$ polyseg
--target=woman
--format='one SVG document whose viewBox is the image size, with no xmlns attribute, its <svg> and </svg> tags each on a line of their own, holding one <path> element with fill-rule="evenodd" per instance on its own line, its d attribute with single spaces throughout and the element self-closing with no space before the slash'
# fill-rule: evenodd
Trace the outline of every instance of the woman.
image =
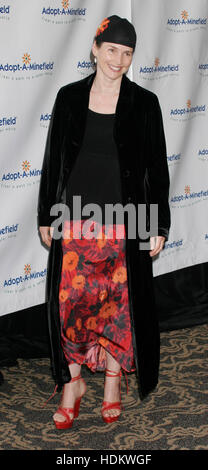
<svg viewBox="0 0 208 470">
<path fill-rule="evenodd" d="M 81 365 L 85 364 L 93 370 L 105 370 L 104 399 L 101 412 L 105 423 L 117 420 L 121 412 L 120 383 L 121 371 L 137 372 L 139 391 L 141 399 L 157 386 L 159 363 L 159 331 L 154 299 L 152 268 L 152 257 L 161 251 L 168 236 L 170 217 L 168 201 L 169 181 L 164 133 L 160 107 L 156 95 L 132 82 L 125 75 L 131 64 L 136 43 L 136 34 L 133 25 L 126 20 L 114 15 L 104 19 L 97 30 L 92 49 L 96 64 L 96 72 L 84 79 L 61 88 L 58 93 L 54 107 L 48 135 L 43 165 L 39 196 L 38 219 L 42 241 L 50 247 L 47 284 L 49 329 L 51 342 L 53 374 L 59 391 L 64 384 L 60 407 L 52 417 L 58 430 L 72 426 L 74 418 L 78 416 L 81 398 L 86 391 L 86 385 L 81 376 Z M 72 219 L 64 222 L 64 236 L 59 240 L 52 237 L 51 224 L 54 220 L 49 210 L 56 203 L 65 202 L 70 208 L 70 218 L 72 213 L 72 201 L 74 195 L 81 195 L 83 206 L 93 201 L 103 209 L 107 203 L 135 204 L 158 204 L 158 236 L 150 238 L 152 250 L 140 250 L 140 238 L 128 238 L 128 218 L 125 211 L 123 224 L 117 224 L 124 234 L 119 238 L 115 232 L 116 224 L 108 225 L 113 236 L 109 239 L 104 235 L 105 223 L 101 225 L 96 216 L 91 220 L 88 232 L 96 227 L 101 234 L 100 239 L 77 239 L 73 236 Z M 81 216 L 81 228 L 90 214 Z"/>
</svg>

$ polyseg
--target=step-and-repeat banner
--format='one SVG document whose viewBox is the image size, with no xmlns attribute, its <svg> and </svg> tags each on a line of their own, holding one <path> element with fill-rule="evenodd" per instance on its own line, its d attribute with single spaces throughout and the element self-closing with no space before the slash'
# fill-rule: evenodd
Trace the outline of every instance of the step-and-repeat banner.
<svg viewBox="0 0 208 470">
<path fill-rule="evenodd" d="M 208 21 L 208 0 L 174 0 L 98 0 L 38 0 L 34 2 L 26 0 L 11 0 L 7 2 L 0 0 L 0 151 L 1 155 L 0 178 L 0 256 L 1 260 L 0 283 L 0 316 L 5 314 L 45 302 L 45 286 L 48 251 L 41 243 L 37 228 L 37 201 L 43 156 L 52 107 L 58 90 L 61 86 L 85 77 L 94 71 L 90 53 L 94 34 L 102 19 L 113 14 L 128 18 L 135 25 L 138 41 L 129 77 L 142 86 L 151 90 L 157 94 L 162 110 L 167 146 L 167 156 L 171 180 L 170 201 L 172 223 L 169 238 L 163 251 L 153 264 L 155 276 L 200 263 L 208 261 L 208 227 L 207 222 L 208 176 L 208 144 L 207 135 L 208 113 L 207 107 L 208 61 L 207 47 Z"/>
</svg>

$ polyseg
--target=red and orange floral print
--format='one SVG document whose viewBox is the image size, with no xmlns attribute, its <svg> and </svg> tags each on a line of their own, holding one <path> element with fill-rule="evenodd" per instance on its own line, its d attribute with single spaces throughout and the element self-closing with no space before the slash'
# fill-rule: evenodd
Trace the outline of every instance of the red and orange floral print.
<svg viewBox="0 0 208 470">
<path fill-rule="evenodd" d="M 93 371 L 106 369 L 106 350 L 120 363 L 123 369 L 130 372 L 135 370 L 130 322 L 125 247 L 125 237 L 116 239 L 118 232 L 115 225 L 109 227 L 108 233 L 113 237 L 109 239 L 105 234 L 105 225 L 101 226 L 102 235 L 100 239 L 96 238 L 86 239 L 82 235 L 80 239 L 73 238 L 73 221 L 65 221 L 64 230 L 66 238 L 62 240 L 63 257 L 61 279 L 59 290 L 59 302 L 61 329 L 61 340 L 64 353 L 69 364 L 74 363 L 85 364 Z M 122 225 L 123 234 L 125 229 Z"/>
</svg>

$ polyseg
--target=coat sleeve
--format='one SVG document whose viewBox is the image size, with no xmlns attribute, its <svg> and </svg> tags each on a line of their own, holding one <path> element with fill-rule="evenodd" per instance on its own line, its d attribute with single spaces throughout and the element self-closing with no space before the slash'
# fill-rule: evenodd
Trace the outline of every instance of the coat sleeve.
<svg viewBox="0 0 208 470">
<path fill-rule="evenodd" d="M 148 204 L 158 204 L 158 229 L 157 231 L 159 236 L 164 236 L 166 240 L 168 240 L 170 224 L 169 190 L 170 183 L 167 159 L 166 146 L 161 109 L 157 96 L 153 93 L 153 101 L 148 112 L 148 122 L 147 145 L 147 164 L 145 181 L 146 185 L 146 191 L 148 195 Z"/>
<path fill-rule="evenodd" d="M 50 215 L 50 210 L 52 206 L 56 201 L 56 196 L 58 188 L 59 182 L 61 163 L 61 157 L 62 135 L 63 131 L 62 114 L 63 110 L 62 105 L 62 94 L 60 89 L 57 95 L 53 108 L 48 132 L 45 149 L 40 182 L 38 202 L 38 226 L 50 226 L 55 217 Z"/>
</svg>

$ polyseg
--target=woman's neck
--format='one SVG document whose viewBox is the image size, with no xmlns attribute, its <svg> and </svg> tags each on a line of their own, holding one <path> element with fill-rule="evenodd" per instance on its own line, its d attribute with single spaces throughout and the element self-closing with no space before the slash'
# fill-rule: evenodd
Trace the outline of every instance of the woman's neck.
<svg viewBox="0 0 208 470">
<path fill-rule="evenodd" d="M 97 69 L 96 75 L 94 79 L 93 84 L 91 89 L 92 93 L 96 93 L 110 95 L 117 95 L 119 94 L 122 78 L 122 76 L 117 79 L 118 80 L 113 80 L 109 78 L 101 72 L 100 73 Z"/>
</svg>

